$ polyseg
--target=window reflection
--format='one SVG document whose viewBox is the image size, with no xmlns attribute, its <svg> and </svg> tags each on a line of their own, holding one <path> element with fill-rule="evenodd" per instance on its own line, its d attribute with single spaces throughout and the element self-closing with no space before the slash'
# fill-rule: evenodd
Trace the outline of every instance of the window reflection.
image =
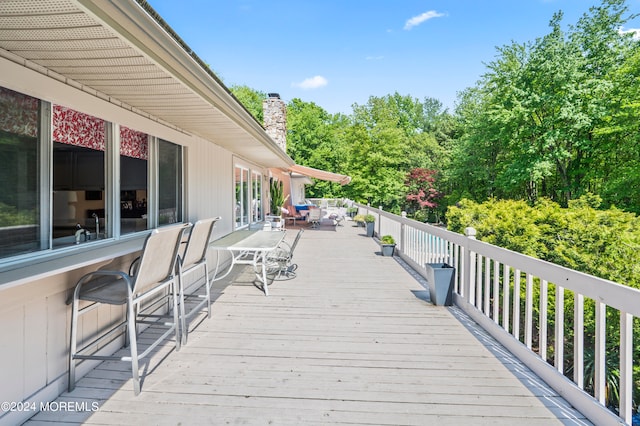
<svg viewBox="0 0 640 426">
<path fill-rule="evenodd" d="M 159 174 L 158 189 L 159 194 L 158 203 L 159 210 L 158 215 L 158 221 L 159 225 L 169 224 L 183 221 L 182 214 L 182 150 L 180 146 L 163 140 L 159 140 L 158 149 L 159 162 L 158 165 L 158 176 Z"/>
<path fill-rule="evenodd" d="M 262 202 L 262 178 L 261 174 L 252 171 L 252 197 L 253 195 L 252 204 L 252 222 L 257 222 L 262 220 L 262 208 L 261 210 Z"/>
<path fill-rule="evenodd" d="M 0 87 L 0 253 L 0 257 L 4 257 L 36 251 L 41 248 L 39 218 L 40 214 L 38 165 L 39 161 L 39 115 L 40 103 L 37 99 Z"/>
<path fill-rule="evenodd" d="M 148 135 L 122 126 L 120 130 L 120 198 L 121 234 L 125 234 L 144 230 L 148 228 L 148 214 L 147 210 L 148 200 L 148 156 L 149 146 Z"/>
<path fill-rule="evenodd" d="M 236 228 L 239 228 L 248 225 L 249 221 L 249 194 L 250 196 L 249 187 L 249 170 L 245 168 L 236 166 L 235 169 L 235 198 L 236 202 L 235 215 Z"/>
</svg>

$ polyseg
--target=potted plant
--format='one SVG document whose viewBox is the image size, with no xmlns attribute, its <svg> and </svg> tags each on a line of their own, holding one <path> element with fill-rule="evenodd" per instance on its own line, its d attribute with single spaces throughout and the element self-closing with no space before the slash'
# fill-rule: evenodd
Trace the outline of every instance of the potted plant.
<svg viewBox="0 0 640 426">
<path fill-rule="evenodd" d="M 365 218 L 364 214 L 358 214 L 353 217 L 353 221 L 356 222 L 357 226 L 364 226 L 365 222 Z"/>
<path fill-rule="evenodd" d="M 357 215 L 358 209 L 357 207 L 349 207 L 348 206 L 347 211 L 348 216 L 352 218 L 352 219 Z"/>
<path fill-rule="evenodd" d="M 452 296 L 455 274 L 455 268 L 445 263 L 425 263 L 426 277 L 429 287 L 430 299 L 434 305 L 452 306 Z"/>
<path fill-rule="evenodd" d="M 285 201 L 284 196 L 283 185 L 283 181 L 272 180 L 270 187 L 271 199 L 270 206 L 271 214 L 276 216 L 280 216 L 281 212 L 280 208 L 282 207 Z"/>
<path fill-rule="evenodd" d="M 371 215 L 372 214 L 368 214 L 364 216 L 364 220 L 366 227 L 366 234 L 369 238 L 374 236 L 375 216 Z"/>
<path fill-rule="evenodd" d="M 389 235 L 385 235 L 380 238 L 381 245 L 381 251 L 383 256 L 393 256 L 396 244 L 394 239 L 393 236 Z"/>
</svg>

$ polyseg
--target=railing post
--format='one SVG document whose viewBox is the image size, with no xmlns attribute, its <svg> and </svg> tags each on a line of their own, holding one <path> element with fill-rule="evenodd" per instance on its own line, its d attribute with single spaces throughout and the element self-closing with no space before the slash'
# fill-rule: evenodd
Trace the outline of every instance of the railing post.
<svg viewBox="0 0 640 426">
<path fill-rule="evenodd" d="M 400 249 L 399 249 L 401 253 L 405 253 L 404 248 L 404 241 L 405 235 L 404 237 L 405 231 L 405 224 L 401 222 L 400 228 L 399 245 Z M 404 220 L 405 219 L 407 218 L 407 214 L 405 210 L 401 212 L 401 216 Z"/>
<path fill-rule="evenodd" d="M 471 286 L 472 281 L 471 277 L 472 273 L 472 264 L 471 260 L 472 256 L 471 251 L 468 245 L 464 247 L 463 264 L 462 284 L 463 292 L 462 296 L 466 299 L 469 304 L 473 304 L 473 294 Z M 465 236 L 471 240 L 476 240 L 476 230 L 472 227 L 466 227 L 465 230 Z"/>
</svg>

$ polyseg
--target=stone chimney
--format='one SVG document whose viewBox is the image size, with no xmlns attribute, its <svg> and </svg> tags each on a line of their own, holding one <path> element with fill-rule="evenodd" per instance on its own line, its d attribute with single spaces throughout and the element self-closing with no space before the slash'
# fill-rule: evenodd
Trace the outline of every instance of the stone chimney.
<svg viewBox="0 0 640 426">
<path fill-rule="evenodd" d="M 267 133 L 286 154 L 286 136 L 287 132 L 286 123 L 286 106 L 285 102 L 281 100 L 278 93 L 269 93 L 267 98 L 263 102 L 263 112 L 264 126 Z"/>
</svg>

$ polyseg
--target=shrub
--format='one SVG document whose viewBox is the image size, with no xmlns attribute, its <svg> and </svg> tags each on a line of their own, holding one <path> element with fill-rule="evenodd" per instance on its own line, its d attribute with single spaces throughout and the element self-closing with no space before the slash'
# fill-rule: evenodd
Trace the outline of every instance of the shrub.
<svg viewBox="0 0 640 426">
<path fill-rule="evenodd" d="M 371 215 L 372 214 L 368 214 L 364 216 L 364 222 L 368 223 L 372 223 L 375 222 L 375 216 Z"/>
<path fill-rule="evenodd" d="M 395 242 L 394 238 L 390 235 L 383 235 L 380 240 L 382 244 L 387 244 L 391 245 L 396 243 Z"/>
</svg>

